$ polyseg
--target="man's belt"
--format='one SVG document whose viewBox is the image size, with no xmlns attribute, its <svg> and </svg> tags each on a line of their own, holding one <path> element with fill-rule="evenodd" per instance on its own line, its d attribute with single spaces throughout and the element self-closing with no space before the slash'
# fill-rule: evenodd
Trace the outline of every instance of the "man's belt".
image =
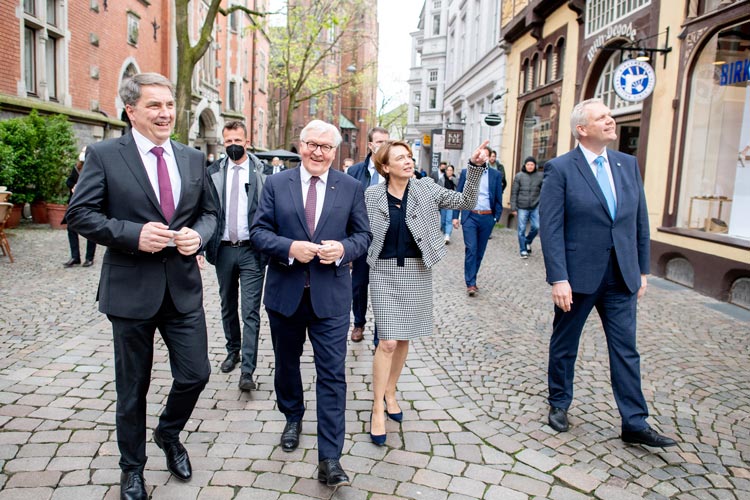
<svg viewBox="0 0 750 500">
<path fill-rule="evenodd" d="M 492 210 L 471 210 L 471 213 L 482 215 L 491 215 L 493 214 Z"/>
<path fill-rule="evenodd" d="M 252 246 L 250 240 L 244 240 L 238 241 L 234 243 L 230 241 L 226 240 L 222 240 L 220 243 L 221 246 L 238 247 Z"/>
</svg>

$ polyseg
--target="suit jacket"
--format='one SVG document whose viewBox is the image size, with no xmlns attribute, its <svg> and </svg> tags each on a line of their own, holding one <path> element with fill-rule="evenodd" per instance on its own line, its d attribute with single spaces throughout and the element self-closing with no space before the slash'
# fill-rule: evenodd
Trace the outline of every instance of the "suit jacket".
<svg viewBox="0 0 750 500">
<path fill-rule="evenodd" d="M 545 166 L 540 202 L 540 231 L 548 283 L 568 280 L 574 293 L 591 294 L 598 288 L 608 265 L 611 249 L 615 250 L 618 264 L 627 287 L 634 294 L 641 286 L 640 274 L 649 274 L 650 237 L 648 215 L 642 181 L 636 157 L 607 149 L 607 154 L 614 181 L 617 203 L 615 221 L 611 219 L 605 199 L 595 177 L 580 148 L 576 148 L 564 155 L 548 162 Z"/>
<path fill-rule="evenodd" d="M 347 174 L 353 177 L 359 181 L 362 185 L 364 190 L 369 187 L 371 178 L 368 167 L 372 153 L 369 150 L 364 161 L 357 163 L 353 165 L 348 169 Z"/>
<path fill-rule="evenodd" d="M 262 173 L 265 175 L 271 175 L 273 174 L 273 170 L 274 168 L 272 164 L 264 162 L 262 162 Z M 283 163 L 280 165 L 280 169 L 279 173 L 287 169 L 287 168 Z"/>
<path fill-rule="evenodd" d="M 229 159 L 225 157 L 210 166 L 207 173 L 211 181 L 212 193 L 215 197 L 218 207 L 217 228 L 206 248 L 206 258 L 210 263 L 215 265 L 219 248 L 226 224 L 226 185 Z M 248 152 L 250 162 L 249 183 L 245 186 L 248 196 L 247 211 L 248 223 L 248 229 L 252 224 L 266 175 L 261 172 L 263 168 L 259 159 Z"/>
<path fill-rule="evenodd" d="M 498 221 L 502 213 L 502 195 L 504 187 L 502 183 L 503 178 L 499 172 L 491 168 L 487 168 L 488 176 L 489 174 L 488 183 L 490 202 L 493 218 Z M 461 173 L 458 185 L 456 189 L 459 193 L 463 191 L 466 183 L 466 174 L 469 169 L 464 169 Z M 461 217 L 462 225 L 467 219 L 471 210 L 474 209 L 475 205 L 466 209 L 461 212 Z M 453 219 L 459 219 L 459 210 L 454 210 L 453 215 Z"/>
<path fill-rule="evenodd" d="M 447 253 L 444 237 L 440 230 L 440 209 L 471 209 L 476 203 L 479 181 L 484 170 L 482 166 L 475 167 L 469 166 L 469 180 L 466 184 L 466 189 L 462 193 L 440 187 L 431 179 L 410 179 L 406 207 L 406 224 L 422 254 L 422 258 L 426 267 L 430 268 L 440 261 Z M 373 237 L 367 253 L 368 264 L 372 267 L 380 256 L 390 223 L 386 182 L 367 188 L 365 199 Z"/>
<path fill-rule="evenodd" d="M 268 266 L 264 298 L 264 305 L 269 309 L 288 316 L 297 310 L 305 288 L 306 273 L 309 273 L 310 296 L 314 313 L 320 318 L 348 315 L 351 307 L 352 293 L 350 270 L 347 264 L 365 253 L 372 237 L 366 211 L 362 186 L 349 176 L 332 168 L 328 172 L 325 199 L 320 217 L 314 234 L 310 234 L 306 223 L 299 167 L 270 176 L 266 180 L 251 231 L 251 242 L 270 257 Z M 294 240 L 309 241 L 319 244 L 323 240 L 338 240 L 344 245 L 344 256 L 339 266 L 332 264 L 322 265 L 317 257 L 307 264 L 295 261 L 289 266 L 289 250 Z"/>
<path fill-rule="evenodd" d="M 99 310 L 103 313 L 131 319 L 146 319 L 154 316 L 162 304 L 167 287 L 178 312 L 187 312 L 202 307 L 202 285 L 201 276 L 194 256 L 183 256 L 172 246 L 154 254 L 138 251 L 139 238 L 144 223 L 157 221 L 167 224 L 131 133 L 123 136 L 88 146 L 85 165 L 78 182 L 66 216 L 72 230 L 90 240 L 107 247 L 103 260 L 98 292 Z M 217 210 L 206 173 L 204 154 L 182 144 L 171 142 L 181 179 L 181 194 L 169 227 L 175 231 L 187 226 L 198 232 L 205 246 L 215 231 Z"/>
<path fill-rule="evenodd" d="M 430 178 L 434 180 L 435 183 L 442 187 L 444 187 L 445 181 L 445 177 L 443 176 L 442 180 L 440 177 L 440 173 L 438 172 L 433 172 L 431 173 L 430 174 Z"/>
</svg>

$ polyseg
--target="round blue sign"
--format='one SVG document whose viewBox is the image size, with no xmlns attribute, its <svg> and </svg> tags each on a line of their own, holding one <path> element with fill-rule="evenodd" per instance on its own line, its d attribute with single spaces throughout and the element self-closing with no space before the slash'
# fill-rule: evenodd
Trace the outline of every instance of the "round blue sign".
<svg viewBox="0 0 750 500">
<path fill-rule="evenodd" d="M 613 74 L 613 87 L 617 95 L 622 99 L 629 102 L 639 102 L 644 100 L 651 95 L 654 89 L 656 79 L 654 70 L 648 62 L 631 59 L 623 62 L 616 68 Z"/>
</svg>

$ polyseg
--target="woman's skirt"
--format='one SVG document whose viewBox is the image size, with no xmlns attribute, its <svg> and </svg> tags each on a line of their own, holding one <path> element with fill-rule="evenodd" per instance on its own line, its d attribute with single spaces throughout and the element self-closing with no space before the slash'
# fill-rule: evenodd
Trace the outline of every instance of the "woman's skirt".
<svg viewBox="0 0 750 500">
<path fill-rule="evenodd" d="M 422 258 L 406 258 L 404 267 L 396 267 L 397 258 L 391 259 L 378 259 L 375 265 L 370 267 L 370 295 L 379 339 L 390 340 L 409 340 L 433 334 L 433 297 L 432 270 L 425 267 Z"/>
</svg>

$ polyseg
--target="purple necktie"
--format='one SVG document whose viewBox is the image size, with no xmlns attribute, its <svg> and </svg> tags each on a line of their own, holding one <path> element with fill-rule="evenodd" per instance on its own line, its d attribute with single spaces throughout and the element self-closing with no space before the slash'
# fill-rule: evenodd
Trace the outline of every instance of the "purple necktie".
<svg viewBox="0 0 750 500">
<path fill-rule="evenodd" d="M 229 238 L 232 243 L 236 243 L 239 239 L 238 234 L 238 220 L 239 176 L 240 165 L 233 165 L 234 170 L 229 199 L 228 216 L 228 228 Z"/>
<path fill-rule="evenodd" d="M 315 226 L 316 201 L 317 197 L 316 184 L 319 179 L 316 175 L 310 178 L 310 184 L 308 190 L 305 207 L 305 216 L 309 231 L 312 236 L 314 234 Z"/>
<path fill-rule="evenodd" d="M 168 223 L 170 222 L 175 210 L 174 200 L 171 183 L 167 167 L 166 162 L 163 156 L 164 148 L 160 147 L 153 147 L 150 152 L 156 156 L 157 160 L 157 175 L 159 187 L 160 203 L 163 214 Z"/>
</svg>

